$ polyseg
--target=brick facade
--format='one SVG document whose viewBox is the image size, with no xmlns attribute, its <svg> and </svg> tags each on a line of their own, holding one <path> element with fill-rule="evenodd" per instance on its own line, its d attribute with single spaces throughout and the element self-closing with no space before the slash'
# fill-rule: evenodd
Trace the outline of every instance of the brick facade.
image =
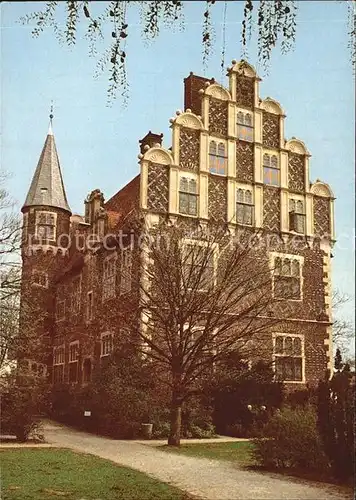
<svg viewBox="0 0 356 500">
<path fill-rule="evenodd" d="M 162 217 L 187 224 L 210 220 L 220 223 L 234 231 L 238 228 L 237 210 L 253 211 L 253 216 L 245 221 L 252 232 L 257 231 L 275 237 L 265 251 L 267 261 L 274 255 L 299 259 L 301 296 L 298 300 L 276 301 L 270 312 L 277 317 L 287 310 L 289 315 L 264 339 L 267 350 L 262 356 L 274 360 L 274 334 L 297 335 L 303 340 L 303 380 L 298 383 L 315 383 L 322 377 L 330 361 L 330 316 L 326 298 L 330 281 L 330 270 L 325 263 L 329 261 L 333 242 L 332 195 L 330 188 L 320 181 L 309 184 L 309 154 L 302 142 L 294 138 L 288 141 L 281 134 L 284 115 L 278 103 L 269 98 L 262 102 L 257 96 L 259 80 L 252 67 L 238 62 L 229 70 L 230 91 L 210 80 L 192 75 L 185 79 L 185 112 L 178 112 L 172 123 L 172 147 L 167 149 L 162 146 L 162 134 L 149 133 L 140 142 L 140 174 L 105 203 L 102 193 L 96 189 L 87 197 L 85 217 L 72 216 L 68 210 L 49 206 L 24 206 L 23 275 L 23 298 L 31 298 L 43 313 L 37 331 L 47 339 L 45 360 L 54 379 L 79 383 L 86 382 L 105 357 L 105 335 L 112 334 L 114 344 L 125 334 L 119 317 L 129 309 L 138 310 L 139 294 L 132 284 L 138 281 L 140 253 L 121 249 L 113 237 L 111 250 L 105 250 L 100 242 L 78 249 L 77 240 L 91 234 L 99 235 L 101 240 L 108 235 L 126 233 L 127 244 L 133 233 L 132 221 L 145 218 L 152 222 Z M 57 236 L 64 235 L 72 244 L 68 250 L 59 249 L 58 239 L 43 244 L 35 238 L 38 224 L 36 212 L 47 211 L 55 215 Z M 254 141 L 238 138 L 235 119 L 238 108 L 253 114 Z M 305 218 L 304 231 L 300 234 L 290 225 L 289 200 L 295 195 L 303 210 L 299 215 Z M 33 288 L 32 277 L 36 269 L 46 273 L 46 287 Z M 276 156 L 278 175 L 274 172 L 276 166 L 263 164 L 264 151 Z M 239 207 L 237 195 L 238 188 L 249 195 Z M 26 328 L 35 317 L 23 313 L 22 328 Z M 208 149 L 211 139 L 219 146 L 214 154 Z M 58 354 L 58 348 L 64 345 L 64 359 Z"/>
</svg>

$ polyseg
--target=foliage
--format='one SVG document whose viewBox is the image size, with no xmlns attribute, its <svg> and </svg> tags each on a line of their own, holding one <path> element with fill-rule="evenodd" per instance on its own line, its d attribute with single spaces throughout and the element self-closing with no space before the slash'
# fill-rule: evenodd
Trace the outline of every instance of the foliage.
<svg viewBox="0 0 356 500">
<path fill-rule="evenodd" d="M 305 469 L 323 471 L 327 468 L 328 461 L 323 450 L 322 442 L 317 429 L 317 418 L 315 410 L 312 406 L 295 408 L 285 407 L 281 410 L 275 413 L 264 427 L 264 438 L 255 439 L 255 459 L 266 468 L 280 468 Z"/>
<path fill-rule="evenodd" d="M 21 377 L 13 374 L 7 377 L 7 382 L 2 389 L 1 399 L 2 403 L 1 426 L 1 433 L 6 434 L 15 435 L 18 441 L 25 442 L 31 437 L 36 440 L 43 440 L 42 429 L 40 422 L 40 413 L 44 410 L 46 402 L 46 389 L 42 380 L 34 376 Z"/>
<path fill-rule="evenodd" d="M 2 478 L 2 488 L 3 498 L 9 500 L 21 499 L 34 500 L 47 500 L 51 498 L 90 499 L 96 499 L 115 500 L 119 499 L 132 500 L 142 499 L 149 500 L 188 500 L 188 496 L 173 486 L 161 482 L 138 471 L 116 465 L 110 461 L 99 458 L 89 454 L 83 454 L 64 449 L 16 449 L 16 450 L 1 450 Z"/>
<path fill-rule="evenodd" d="M 335 477 L 341 480 L 345 480 L 349 479 L 353 476 L 355 463 L 354 449 L 355 441 L 354 416 L 355 408 L 354 396 L 355 386 L 354 374 L 351 373 L 347 364 L 343 364 L 340 351 L 338 349 L 335 359 L 335 367 L 336 371 L 331 380 L 321 381 L 319 385 L 318 394 L 318 427 L 324 444 L 324 448 L 332 467 Z"/>
<path fill-rule="evenodd" d="M 269 365 L 261 361 L 250 367 L 242 360 L 238 353 L 233 353 L 219 366 L 220 372 L 217 376 L 214 389 L 214 420 L 218 433 L 241 437 L 249 437 L 257 434 L 270 415 L 281 406 L 284 396 L 282 384 L 274 381 L 274 372 Z"/>
<path fill-rule="evenodd" d="M 50 1 L 40 10 L 22 18 L 23 23 L 35 23 L 32 33 L 36 38 L 48 27 L 52 27 L 57 38 L 71 46 L 75 44 L 80 23 L 85 24 L 85 36 L 89 42 L 90 55 L 97 56 L 97 45 L 103 41 L 106 47 L 103 54 L 98 59 L 98 71 L 109 70 L 109 85 L 108 94 L 109 100 L 114 99 L 119 88 L 125 100 L 128 95 L 128 86 L 126 70 L 128 47 L 127 41 L 132 23 L 131 10 L 139 9 L 142 29 L 142 36 L 145 41 L 150 41 L 159 36 L 162 28 L 167 28 L 172 30 L 184 28 L 184 16 L 185 2 L 177 0 L 156 1 L 117 1 L 105 2 L 105 7 L 100 9 L 87 1 L 70 1 L 64 2 Z M 258 44 L 258 58 L 263 67 L 267 70 L 273 48 L 280 44 L 282 53 L 286 53 L 293 48 L 296 36 L 296 18 L 298 3 L 293 0 L 259 1 L 245 0 L 244 4 L 241 37 L 242 56 L 245 58 L 253 29 L 256 28 Z M 214 50 L 216 35 L 213 23 L 220 22 L 219 2 L 212 0 L 206 0 L 202 3 L 202 42 L 203 62 L 205 67 L 210 54 Z M 348 14 L 351 57 L 355 64 L 355 12 L 352 5 L 348 5 Z M 231 22 L 228 11 L 230 2 L 224 1 L 223 10 L 221 64 L 223 70 L 225 65 L 226 35 L 227 18 Z M 64 31 L 60 27 L 57 14 L 61 7 L 66 8 L 66 19 Z"/>
</svg>

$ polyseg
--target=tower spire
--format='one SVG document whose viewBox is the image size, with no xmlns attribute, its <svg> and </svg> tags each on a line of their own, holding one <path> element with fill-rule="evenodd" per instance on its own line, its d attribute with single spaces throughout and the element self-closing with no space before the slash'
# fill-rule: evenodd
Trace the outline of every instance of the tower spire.
<svg viewBox="0 0 356 500">
<path fill-rule="evenodd" d="M 60 208 L 70 212 L 70 209 L 67 201 L 59 160 L 52 128 L 53 112 L 53 102 L 49 114 L 50 121 L 48 133 L 29 189 L 23 209 L 30 206 L 45 205 Z"/>
</svg>

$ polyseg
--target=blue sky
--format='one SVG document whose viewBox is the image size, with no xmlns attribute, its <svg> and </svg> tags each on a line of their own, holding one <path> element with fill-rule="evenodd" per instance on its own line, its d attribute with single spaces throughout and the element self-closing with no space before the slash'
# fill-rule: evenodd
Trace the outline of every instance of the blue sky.
<svg viewBox="0 0 356 500">
<path fill-rule="evenodd" d="M 24 200 L 47 132 L 50 103 L 54 99 L 55 109 L 54 130 L 68 198 L 73 212 L 83 213 L 83 201 L 88 192 L 99 187 L 107 199 L 138 173 L 138 141 L 150 130 L 164 133 L 164 145 L 170 146 L 169 118 L 183 106 L 183 80 L 190 72 L 215 78 L 226 85 L 228 80 L 221 76 L 222 14 L 223 3 L 217 2 L 216 44 L 206 72 L 202 66 L 201 34 L 203 2 L 185 2 L 185 30 L 174 34 L 164 30 L 155 42 L 148 44 L 142 42 L 138 16 L 132 18 L 127 45 L 130 98 L 125 110 L 118 101 L 111 107 L 106 106 L 107 77 L 94 78 L 95 60 L 88 57 L 88 45 L 79 32 L 77 44 L 72 50 L 59 44 L 49 29 L 37 39 L 31 38 L 31 27 L 21 25 L 18 20 L 21 15 L 38 9 L 39 2 L 3 2 L 1 6 L 1 49 L 2 63 L 1 111 L 2 127 L 2 167 L 13 175 L 7 186 L 21 207 Z M 306 2 L 299 2 L 297 37 L 294 51 L 284 56 L 278 50 L 273 54 L 268 77 L 257 62 L 254 38 L 249 51 L 249 60 L 256 68 L 263 80 L 260 87 L 261 97 L 270 96 L 279 101 L 286 113 L 286 137 L 296 136 L 306 143 L 311 153 L 311 180 L 318 178 L 330 183 L 337 199 L 335 217 L 339 243 L 334 252 L 334 285 L 353 297 L 354 291 L 353 245 L 354 237 L 354 83 L 348 48 L 346 2 Z M 243 2 L 233 2 L 228 8 L 228 20 L 226 32 L 226 66 L 241 56 L 240 38 Z M 345 314 L 352 315 L 353 305 L 345 307 Z"/>
</svg>

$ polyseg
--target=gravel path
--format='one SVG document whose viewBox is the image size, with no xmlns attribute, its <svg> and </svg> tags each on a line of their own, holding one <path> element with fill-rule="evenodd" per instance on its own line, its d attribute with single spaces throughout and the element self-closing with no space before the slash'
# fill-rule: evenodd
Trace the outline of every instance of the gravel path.
<svg viewBox="0 0 356 500">
<path fill-rule="evenodd" d="M 284 499 L 293 500 L 349 500 L 353 497 L 338 487 L 321 483 L 314 483 L 268 474 L 239 470 L 233 464 L 207 459 L 183 456 L 168 453 L 146 445 L 128 441 L 114 440 L 77 431 L 58 424 L 49 423 L 45 424 L 45 436 L 47 441 L 58 446 L 70 448 L 77 451 L 89 453 L 125 466 L 141 471 L 162 481 L 173 485 L 199 498 L 209 500 L 263 500 L 267 499 L 276 500 Z"/>
</svg>

